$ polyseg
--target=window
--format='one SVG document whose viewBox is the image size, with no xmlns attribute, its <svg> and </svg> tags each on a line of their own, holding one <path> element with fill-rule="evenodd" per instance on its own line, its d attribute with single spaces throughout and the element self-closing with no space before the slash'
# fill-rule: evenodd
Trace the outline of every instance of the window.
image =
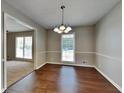
<svg viewBox="0 0 124 93">
<path fill-rule="evenodd" d="M 74 62 L 74 51 L 75 53 L 74 48 L 74 34 L 66 34 L 62 35 L 62 47 L 61 51 L 62 49 L 62 53 L 61 56 L 62 54 L 61 59 L 63 61 L 67 61 Z"/>
<path fill-rule="evenodd" d="M 32 37 L 25 37 L 24 52 L 24 58 L 32 59 Z"/>
<path fill-rule="evenodd" d="M 23 37 L 16 37 L 16 57 L 19 58 L 23 58 Z"/>
<path fill-rule="evenodd" d="M 23 58 L 28 59 L 32 59 L 32 36 L 27 36 L 25 37 L 16 37 L 16 58 Z"/>
</svg>

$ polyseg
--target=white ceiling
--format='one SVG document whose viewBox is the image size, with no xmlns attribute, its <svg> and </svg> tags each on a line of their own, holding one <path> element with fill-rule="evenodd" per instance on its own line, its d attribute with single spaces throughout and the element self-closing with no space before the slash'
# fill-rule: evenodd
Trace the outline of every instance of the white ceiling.
<svg viewBox="0 0 124 93">
<path fill-rule="evenodd" d="M 32 30 L 26 26 L 27 25 L 22 24 L 22 22 L 9 16 L 5 14 L 5 27 L 8 32 L 14 32 L 27 31 Z"/>
<path fill-rule="evenodd" d="M 4 0 L 6 1 L 11 5 L 22 12 L 23 13 L 28 16 L 33 20 L 38 23 L 44 27 L 48 29 L 48 28 L 52 28 L 58 24 L 62 23 L 61 22 L 61 12 L 60 8 L 59 8 L 62 3 L 63 2 L 66 7 L 65 12 L 65 23 L 70 25 L 71 26 L 81 26 L 92 25 L 96 23 L 99 20 L 116 4 L 121 0 Z"/>
</svg>

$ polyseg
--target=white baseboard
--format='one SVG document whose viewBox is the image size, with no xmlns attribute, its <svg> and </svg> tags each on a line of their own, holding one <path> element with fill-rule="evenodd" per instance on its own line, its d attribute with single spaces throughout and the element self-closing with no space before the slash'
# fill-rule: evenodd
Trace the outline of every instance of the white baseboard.
<svg viewBox="0 0 124 93">
<path fill-rule="evenodd" d="M 7 89 L 2 88 L 4 89 L 1 89 L 1 93 L 2 93 Z"/>
<path fill-rule="evenodd" d="M 95 66 L 93 67 L 101 74 L 113 85 L 121 92 L 122 92 L 122 88 L 111 79 L 106 75 L 99 69 Z"/>
<path fill-rule="evenodd" d="M 87 65 L 79 64 L 75 64 L 71 63 L 73 64 L 69 63 L 65 63 L 55 62 L 47 62 L 45 63 L 54 64 L 63 65 L 76 66 L 89 67 L 94 67 L 94 65 Z"/>
<path fill-rule="evenodd" d="M 45 65 L 47 63 L 44 63 L 39 66 L 35 68 L 37 69 L 35 70 L 39 69 Z"/>
<path fill-rule="evenodd" d="M 88 65 L 74 64 L 69 64 L 61 63 L 57 62 L 59 63 L 55 62 L 47 62 L 45 63 L 54 64 L 65 65 L 76 66 L 89 67 L 93 67 L 94 68 L 103 76 L 113 85 L 121 92 L 122 92 L 122 88 L 111 79 L 100 70 L 95 66 L 93 65 Z"/>
</svg>

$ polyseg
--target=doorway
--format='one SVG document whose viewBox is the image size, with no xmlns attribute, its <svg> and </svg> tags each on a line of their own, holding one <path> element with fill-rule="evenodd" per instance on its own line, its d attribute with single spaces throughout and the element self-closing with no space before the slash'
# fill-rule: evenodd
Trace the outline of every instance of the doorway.
<svg viewBox="0 0 124 93">
<path fill-rule="evenodd" d="M 5 53 L 5 57 L 6 61 L 5 59 L 6 80 L 7 84 L 5 85 L 8 87 L 22 78 L 30 73 L 34 70 L 34 29 L 27 27 L 27 25 L 23 24 L 24 23 L 19 20 L 11 16 L 6 13 L 4 13 L 4 27 L 5 39 L 4 37 L 5 48 L 6 48 L 4 52 Z"/>
</svg>

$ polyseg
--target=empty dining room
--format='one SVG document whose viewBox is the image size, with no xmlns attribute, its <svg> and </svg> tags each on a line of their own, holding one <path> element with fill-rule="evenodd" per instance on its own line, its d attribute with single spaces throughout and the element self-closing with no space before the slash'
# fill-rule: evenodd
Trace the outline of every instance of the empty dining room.
<svg viewBox="0 0 124 93">
<path fill-rule="evenodd" d="M 1 0 L 1 50 L 1 93 L 122 93 L 122 0 Z"/>
</svg>

